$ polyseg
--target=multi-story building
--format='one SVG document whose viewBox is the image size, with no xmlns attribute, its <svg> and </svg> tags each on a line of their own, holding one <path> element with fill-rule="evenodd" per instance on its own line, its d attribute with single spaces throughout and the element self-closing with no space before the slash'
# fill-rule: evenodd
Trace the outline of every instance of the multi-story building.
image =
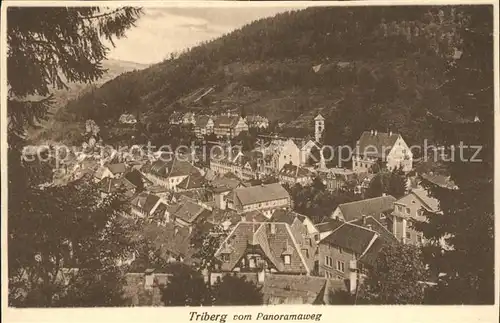
<svg viewBox="0 0 500 323">
<path fill-rule="evenodd" d="M 219 137 L 228 138 L 232 138 L 237 136 L 244 131 L 248 131 L 248 126 L 244 118 L 240 116 L 230 115 L 222 115 L 214 118 L 214 125 L 213 130 L 214 134 Z"/>
<path fill-rule="evenodd" d="M 428 194 L 427 190 L 423 189 L 414 189 L 408 194 L 394 202 L 394 209 L 389 218 L 388 221 L 393 233 L 399 241 L 409 244 L 418 245 L 422 245 L 425 241 L 422 232 L 415 229 L 411 224 L 415 221 L 426 221 L 425 212 L 435 213 L 439 213 L 439 201 Z"/>
<path fill-rule="evenodd" d="M 314 174 L 309 170 L 305 168 L 291 164 L 285 164 L 281 169 L 278 175 L 278 180 L 279 178 L 280 183 L 285 184 L 292 185 L 299 184 L 303 186 L 306 186 L 311 184 L 313 180 Z"/>
<path fill-rule="evenodd" d="M 379 162 L 390 170 L 397 168 L 401 168 L 405 172 L 411 171 L 413 166 L 413 156 L 411 151 L 406 143 L 400 134 L 390 132 L 388 133 L 381 133 L 373 130 L 371 131 L 365 131 L 357 142 L 352 161 L 352 167 L 355 172 L 359 173 L 371 171 L 373 166 Z"/>
<path fill-rule="evenodd" d="M 245 118 L 249 128 L 263 129 L 267 129 L 269 126 L 269 120 L 266 118 L 259 115 L 250 115 Z"/>
<path fill-rule="evenodd" d="M 277 209 L 289 208 L 291 200 L 288 192 L 278 183 L 274 183 L 272 184 L 262 185 L 238 188 L 233 191 L 232 202 L 233 203 L 232 208 L 239 212 L 245 212 L 255 210 L 261 210 L 266 216 L 270 217 L 273 211 Z"/>
<path fill-rule="evenodd" d="M 194 129 L 196 137 L 201 138 L 205 136 L 205 135 L 209 135 L 213 133 L 214 131 L 214 122 L 212 116 L 202 115 L 201 116 L 197 116 L 195 119 L 195 125 Z"/>
<path fill-rule="evenodd" d="M 396 200 L 392 195 L 386 195 L 378 197 L 340 204 L 331 215 L 331 218 L 341 220 L 347 222 L 355 220 L 363 217 L 372 216 L 375 218 L 381 223 L 385 225 L 387 224 L 387 216 L 394 210 L 394 203 Z"/>
<path fill-rule="evenodd" d="M 162 160 L 158 160 L 151 164 L 144 166 L 141 170 L 145 177 L 155 185 L 159 185 L 171 190 L 176 190 L 177 185 L 181 183 L 190 175 L 195 174 L 199 174 L 199 170 L 187 161 L 173 157 L 169 160 L 164 161 Z"/>
<path fill-rule="evenodd" d="M 285 164 L 290 164 L 300 166 L 300 151 L 298 147 L 295 142 L 291 139 L 286 140 L 278 139 L 274 139 L 268 144 L 262 147 L 258 147 L 256 150 L 262 154 L 262 158 L 264 162 L 264 169 L 266 173 L 271 174 L 278 174 Z"/>
</svg>

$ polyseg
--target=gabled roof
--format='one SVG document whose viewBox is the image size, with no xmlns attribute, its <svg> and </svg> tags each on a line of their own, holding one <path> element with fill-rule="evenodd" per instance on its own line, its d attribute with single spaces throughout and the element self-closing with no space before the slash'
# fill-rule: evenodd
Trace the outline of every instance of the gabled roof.
<svg viewBox="0 0 500 323">
<path fill-rule="evenodd" d="M 167 178 L 171 177 L 186 176 L 193 174 L 199 173 L 198 169 L 197 169 L 192 165 L 188 162 L 184 160 L 180 160 L 177 158 L 173 158 L 167 161 L 159 160 L 155 161 L 152 165 L 144 170 L 145 172 L 149 172 L 157 176 Z"/>
<path fill-rule="evenodd" d="M 211 117 L 207 115 L 200 115 L 195 117 L 195 121 L 196 127 L 205 128 L 210 120 L 211 120 Z"/>
<path fill-rule="evenodd" d="M 365 131 L 361 136 L 356 146 L 357 152 L 362 155 L 379 158 L 383 156 L 388 154 L 396 142 L 400 135 L 396 133 L 385 133 L 377 132 L 376 134 L 369 131 Z"/>
<path fill-rule="evenodd" d="M 214 127 L 228 127 L 232 128 L 236 126 L 238 124 L 240 117 L 238 116 L 229 116 L 223 115 L 221 116 L 217 116 L 214 121 Z"/>
<path fill-rule="evenodd" d="M 440 203 L 436 198 L 430 196 L 427 190 L 425 189 L 413 189 L 409 194 L 413 194 L 418 197 L 431 212 L 438 212 Z"/>
<path fill-rule="evenodd" d="M 272 201 L 280 199 L 290 199 L 289 193 L 286 190 L 281 184 L 277 183 L 273 183 L 271 184 L 264 185 L 239 188 L 235 189 L 234 192 L 235 197 L 239 200 L 242 205 L 247 205 L 256 203 L 260 203 L 268 201 Z"/>
<path fill-rule="evenodd" d="M 230 249 L 229 257 L 229 261 L 225 262 L 223 261 L 221 267 L 221 271 L 232 271 L 237 265 L 243 255 L 250 249 L 259 248 L 264 254 L 272 265 L 280 272 L 295 273 L 297 274 L 310 272 L 312 268 L 309 268 L 296 241 L 288 224 L 284 223 L 246 222 L 239 222 L 228 236 L 214 255 L 220 258 L 222 250 Z M 290 257 L 291 263 L 285 266 L 282 253 L 287 250 L 290 251 Z"/>
<path fill-rule="evenodd" d="M 183 196 L 182 195 L 176 209 L 172 212 L 171 216 L 176 217 L 174 218 L 179 218 L 186 222 L 191 223 L 195 222 L 198 218 L 204 214 L 208 217 L 211 212 L 206 208 L 198 204 L 194 201 L 187 197 Z"/>
<path fill-rule="evenodd" d="M 314 118 L 315 122 L 316 120 L 321 121 L 326 119 L 320 114 L 319 114 Z"/>
<path fill-rule="evenodd" d="M 106 193 L 113 193 L 121 191 L 123 191 L 126 193 L 130 192 L 136 189 L 137 186 L 132 183 L 126 179 L 124 178 L 116 179 L 107 177 L 100 181 L 98 185 L 99 185 L 100 190 Z"/>
<path fill-rule="evenodd" d="M 358 219 L 351 222 L 353 224 L 364 227 L 376 232 L 380 237 L 383 240 L 387 243 L 398 243 L 398 239 L 389 230 L 381 223 L 378 220 L 371 216 L 368 216 L 363 219 Z"/>
<path fill-rule="evenodd" d="M 158 249 L 160 250 L 162 255 L 167 256 L 168 254 L 172 254 L 185 257 L 191 254 L 190 247 L 190 239 L 191 235 L 189 229 L 177 226 L 172 223 L 167 223 L 164 225 L 159 225 L 152 223 L 146 223 L 139 229 L 132 233 L 132 241 L 141 241 L 141 239 L 145 239 Z"/>
<path fill-rule="evenodd" d="M 141 172 L 136 169 L 132 169 L 132 170 L 124 174 L 123 178 L 127 179 L 128 181 L 137 187 L 139 187 L 145 184 L 145 183 L 149 184 L 153 183 L 143 176 Z"/>
<path fill-rule="evenodd" d="M 191 174 L 188 176 L 177 185 L 177 188 L 186 190 L 202 188 L 205 184 L 205 180 L 203 176 L 199 173 L 193 173 L 195 174 Z"/>
<path fill-rule="evenodd" d="M 131 202 L 130 202 L 132 206 L 136 207 L 149 214 L 160 199 L 158 196 L 144 192 L 143 192 L 134 197 Z"/>
<path fill-rule="evenodd" d="M 319 233 L 327 232 L 332 231 L 344 224 L 344 222 L 339 220 L 333 219 L 329 219 L 327 222 L 319 223 L 315 225 L 315 226 Z"/>
<path fill-rule="evenodd" d="M 425 173 L 420 175 L 421 178 L 433 184 L 444 188 L 453 189 L 458 189 L 457 185 L 451 180 L 449 176 L 440 175 L 440 174 L 429 173 Z"/>
<path fill-rule="evenodd" d="M 342 225 L 336 229 L 329 235 L 320 241 L 320 243 L 327 244 L 349 250 L 359 255 L 363 254 L 371 244 L 374 239 L 378 236 L 375 232 L 366 228 L 359 226 L 347 222 Z"/>
<path fill-rule="evenodd" d="M 305 168 L 291 164 L 285 164 L 282 168 L 279 173 L 279 175 L 296 178 L 310 177 L 313 175 L 312 172 Z"/>
<path fill-rule="evenodd" d="M 383 247 L 387 245 L 387 243 L 383 239 L 377 238 L 366 252 L 365 254 L 360 257 L 359 261 L 365 265 L 374 266 L 379 253 L 382 249 Z"/>
<path fill-rule="evenodd" d="M 125 163 L 118 163 L 114 164 L 110 164 L 106 166 L 111 172 L 111 173 L 116 174 L 124 173 L 127 171 L 127 167 Z"/>
<path fill-rule="evenodd" d="M 377 197 L 341 204 L 338 207 L 344 217 L 345 221 L 351 221 L 360 218 L 364 215 L 365 216 L 373 216 L 380 220 L 380 214 L 391 211 L 396 200 L 393 196 L 389 195 L 385 196 Z"/>
</svg>

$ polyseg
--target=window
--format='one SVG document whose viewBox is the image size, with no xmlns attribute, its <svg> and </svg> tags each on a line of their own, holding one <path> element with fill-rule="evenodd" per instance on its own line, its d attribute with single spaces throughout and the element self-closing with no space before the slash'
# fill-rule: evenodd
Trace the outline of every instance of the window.
<svg viewBox="0 0 500 323">
<path fill-rule="evenodd" d="M 229 260 L 229 254 L 222 254 L 222 258 L 223 262 L 228 262 Z"/>
<path fill-rule="evenodd" d="M 410 208 L 407 207 L 406 210 L 406 214 L 410 214 Z"/>
<path fill-rule="evenodd" d="M 250 257 L 249 260 L 249 267 L 251 268 L 255 268 L 256 266 L 256 262 L 254 257 Z"/>
<path fill-rule="evenodd" d="M 307 249 L 302 249 L 302 253 L 304 254 L 306 258 L 309 258 L 309 250 Z"/>
<path fill-rule="evenodd" d="M 284 264 L 287 265 L 291 264 L 291 256 L 289 255 L 285 255 L 284 258 Z"/>
<path fill-rule="evenodd" d="M 409 232 L 406 233 L 406 238 L 409 239 L 411 239 L 411 233 Z"/>
<path fill-rule="evenodd" d="M 311 238 L 306 238 L 306 244 L 310 246 L 312 246 L 312 242 Z"/>
<path fill-rule="evenodd" d="M 337 261 L 336 264 L 336 269 L 339 271 L 344 272 L 345 270 L 345 263 L 341 261 Z"/>
<path fill-rule="evenodd" d="M 330 257 L 329 256 L 325 256 L 325 265 L 328 267 L 333 267 L 333 259 Z"/>
<path fill-rule="evenodd" d="M 382 220 L 386 219 L 386 217 L 382 212 L 380 215 L 380 219 Z"/>
<path fill-rule="evenodd" d="M 423 235 L 418 234 L 420 235 L 417 235 L 417 242 L 420 244 L 422 244 L 423 241 L 422 236 Z"/>
<path fill-rule="evenodd" d="M 340 247 L 339 246 L 338 250 L 341 255 L 343 253 L 343 249 Z"/>
</svg>

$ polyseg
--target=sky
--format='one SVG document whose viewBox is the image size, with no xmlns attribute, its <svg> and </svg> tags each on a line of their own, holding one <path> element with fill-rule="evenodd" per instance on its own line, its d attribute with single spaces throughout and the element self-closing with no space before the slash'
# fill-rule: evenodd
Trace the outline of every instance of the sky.
<svg viewBox="0 0 500 323">
<path fill-rule="evenodd" d="M 144 15 L 137 21 L 136 26 L 126 32 L 126 38 L 119 39 L 115 43 L 116 47 L 110 49 L 109 58 L 145 64 L 151 64 L 159 62 L 168 57 L 173 52 L 177 52 L 195 46 L 201 42 L 210 40 L 221 36 L 255 20 L 276 15 L 278 13 L 291 10 L 291 8 L 275 7 L 258 7 L 200 8 L 144 8 Z"/>
</svg>

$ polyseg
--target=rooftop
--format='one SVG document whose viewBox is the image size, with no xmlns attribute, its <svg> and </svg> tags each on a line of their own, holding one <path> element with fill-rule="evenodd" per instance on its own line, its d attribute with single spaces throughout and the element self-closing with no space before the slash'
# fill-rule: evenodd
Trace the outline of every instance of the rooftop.
<svg viewBox="0 0 500 323">
<path fill-rule="evenodd" d="M 273 183 L 271 184 L 239 188 L 235 189 L 234 192 L 235 197 L 239 200 L 242 205 L 248 205 L 258 203 L 283 199 L 290 199 L 289 193 L 286 190 L 281 184 L 277 183 Z"/>
</svg>

